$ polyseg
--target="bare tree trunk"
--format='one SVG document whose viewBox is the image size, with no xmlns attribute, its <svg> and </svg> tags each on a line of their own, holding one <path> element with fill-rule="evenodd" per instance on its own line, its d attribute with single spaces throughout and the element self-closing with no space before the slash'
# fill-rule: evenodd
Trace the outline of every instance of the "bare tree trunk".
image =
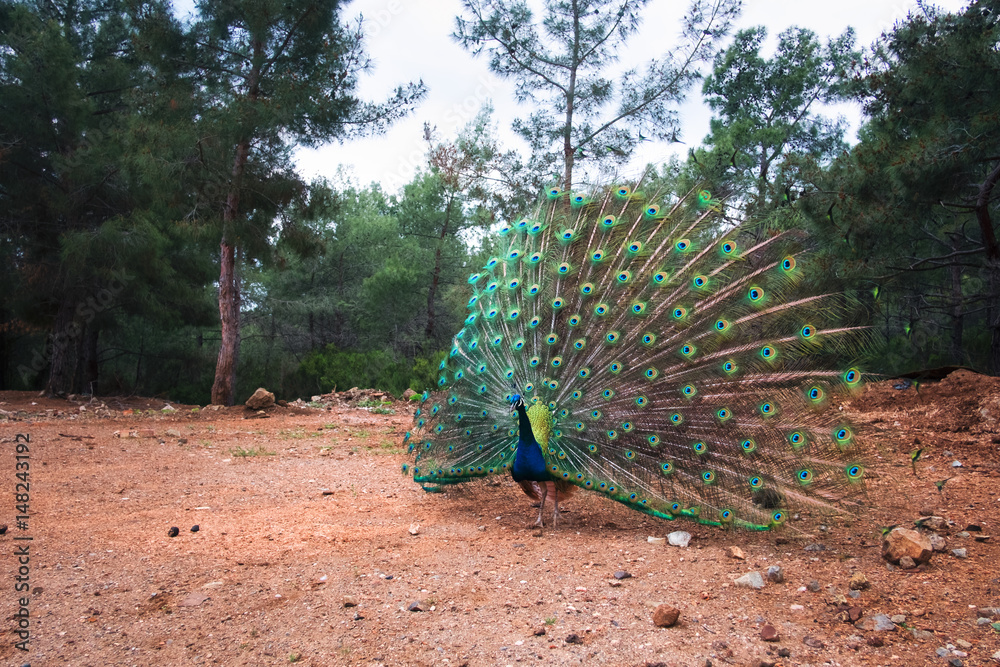
<svg viewBox="0 0 1000 667">
<path fill-rule="evenodd" d="M 996 303 L 1000 295 L 1000 246 L 993 228 L 989 208 L 992 192 L 1000 177 L 1000 163 L 999 161 L 980 187 L 975 210 L 986 252 L 986 266 L 988 271 L 990 300 L 987 312 L 989 325 L 991 329 L 990 370 L 993 375 L 1000 375 L 1000 306 Z"/>
<path fill-rule="evenodd" d="M 952 288 L 952 323 L 950 344 L 952 361 L 956 364 L 962 364 L 964 357 L 963 341 L 964 333 L 964 302 L 962 288 L 962 267 L 954 264 L 950 269 Z"/>
<path fill-rule="evenodd" d="M 50 368 L 49 377 L 45 390 L 46 394 L 50 396 L 64 395 L 70 392 L 75 370 L 74 342 L 80 333 L 79 324 L 74 321 L 75 306 L 72 300 L 64 295 L 56 315 L 52 333 L 49 340 L 49 360 Z"/>
<path fill-rule="evenodd" d="M 219 307 L 221 326 L 221 338 L 214 383 L 212 389 L 211 399 L 213 404 L 224 405 L 233 405 L 233 398 L 236 357 L 239 341 L 240 314 L 239 309 L 239 284 L 236 278 L 235 246 L 223 240 L 221 244 L 219 295 Z"/>
</svg>

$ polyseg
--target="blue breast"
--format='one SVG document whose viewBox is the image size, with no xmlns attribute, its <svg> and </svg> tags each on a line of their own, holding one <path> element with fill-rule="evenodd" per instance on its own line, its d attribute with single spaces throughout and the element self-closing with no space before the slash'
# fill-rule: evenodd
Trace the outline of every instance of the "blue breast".
<svg viewBox="0 0 1000 667">
<path fill-rule="evenodd" d="M 552 479 L 547 470 L 547 466 L 542 454 L 541 448 L 533 434 L 529 420 L 523 407 L 518 407 L 519 421 L 519 438 L 514 461 L 511 470 L 512 477 L 516 481 L 547 481 Z"/>
</svg>

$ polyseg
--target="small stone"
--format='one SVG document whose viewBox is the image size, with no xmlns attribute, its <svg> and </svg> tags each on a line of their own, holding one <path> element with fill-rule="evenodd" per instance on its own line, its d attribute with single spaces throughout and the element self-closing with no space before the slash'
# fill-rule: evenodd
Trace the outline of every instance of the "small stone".
<svg viewBox="0 0 1000 667">
<path fill-rule="evenodd" d="M 912 569 L 916 567 L 916 564 L 913 559 L 909 556 L 902 556 L 899 560 L 899 567 L 902 569 Z"/>
<path fill-rule="evenodd" d="M 5 535 L 8 529 L 8 525 L 7 524 L 3 524 L 1 525 L 0 526 L 0 535 Z"/>
<path fill-rule="evenodd" d="M 850 623 L 855 623 L 861 618 L 862 614 L 862 608 L 857 606 L 852 606 L 847 611 L 847 617 Z"/>
<path fill-rule="evenodd" d="M 745 560 L 745 556 L 742 550 L 737 546 L 731 546 L 727 548 L 727 555 L 731 558 L 741 560 Z"/>
<path fill-rule="evenodd" d="M 940 647 L 936 649 L 935 653 L 938 657 L 943 658 L 950 656 L 950 651 L 946 648 Z"/>
<path fill-rule="evenodd" d="M 947 529 L 947 521 L 941 516 L 933 515 L 919 520 L 918 525 L 923 528 L 934 531 L 939 531 Z"/>
<path fill-rule="evenodd" d="M 777 629 L 773 625 L 765 624 L 760 631 L 760 636 L 763 641 L 768 642 L 777 642 L 779 639 L 779 635 Z"/>
<path fill-rule="evenodd" d="M 680 611 L 676 608 L 667 604 L 660 604 L 655 609 L 653 615 L 653 622 L 656 627 L 671 627 L 676 624 L 679 617 Z"/>
<path fill-rule="evenodd" d="M 355 612 L 353 616 L 353 620 L 358 621 L 362 620 L 365 618 L 359 613 Z"/>
<path fill-rule="evenodd" d="M 614 572 L 613 576 L 615 579 L 620 580 L 630 578 L 632 577 L 631 573 L 621 570 Z"/>
<path fill-rule="evenodd" d="M 874 647 L 880 647 L 884 646 L 884 641 L 882 637 L 878 635 L 869 635 L 866 640 L 867 645 Z"/>
<path fill-rule="evenodd" d="M 902 614 L 895 614 L 890 617 L 890 619 L 893 623 L 898 625 L 906 622 L 906 616 Z"/>
<path fill-rule="evenodd" d="M 165 434 L 170 437 L 179 438 L 183 435 L 181 433 L 179 430 L 171 428 L 166 430 Z"/>
<path fill-rule="evenodd" d="M 536 528 L 532 530 L 531 535 L 533 537 L 541 537 L 544 535 L 543 530 L 542 528 Z"/>
<path fill-rule="evenodd" d="M 783 648 L 778 649 L 777 653 L 779 657 L 787 658 L 791 656 L 791 650 L 785 647 L 781 647 Z"/>
<path fill-rule="evenodd" d="M 190 528 L 190 532 L 195 533 L 199 532 L 200 528 L 200 525 L 196 524 Z"/>
<path fill-rule="evenodd" d="M 952 462 L 951 467 L 955 468 L 959 468 L 962 467 L 962 463 L 960 461 L 956 460 Z"/>
<path fill-rule="evenodd" d="M 991 657 L 994 661 L 999 662 L 1000 662 L 1000 650 L 997 650 Z"/>
<path fill-rule="evenodd" d="M 953 658 L 947 663 L 952 667 L 963 667 L 964 664 L 962 660 L 956 657 L 957 658 Z"/>
<path fill-rule="evenodd" d="M 870 588 L 870 584 L 867 579 L 864 573 L 860 571 L 855 571 L 850 578 L 849 587 L 852 590 L 866 590 Z"/>
<path fill-rule="evenodd" d="M 932 516 L 936 513 L 933 508 L 926 507 L 919 509 L 919 514 L 922 516 Z"/>
<path fill-rule="evenodd" d="M 973 538 L 976 542 L 980 543 L 984 543 L 989 541 L 991 536 L 987 535 L 976 535 Z"/>
<path fill-rule="evenodd" d="M 648 536 L 646 541 L 650 544 L 660 545 L 666 542 L 665 538 L 662 537 Z"/>
<path fill-rule="evenodd" d="M 425 604 L 421 601 L 415 601 L 408 604 L 407 610 L 413 612 L 420 612 L 425 611 Z"/>
<path fill-rule="evenodd" d="M 583 644 L 583 640 L 575 633 L 571 633 L 565 638 L 565 643 L 570 644 Z"/>
<path fill-rule="evenodd" d="M 534 629 L 532 634 L 535 636 L 542 636 L 546 635 L 547 631 L 546 627 L 543 625 L 538 626 Z"/>
<path fill-rule="evenodd" d="M 820 552 L 826 550 L 826 545 L 821 543 L 812 543 L 804 547 L 804 551 L 809 552 Z"/>
<path fill-rule="evenodd" d="M 958 533 L 957 532 L 956 537 L 964 539 L 971 537 L 970 533 L 966 531 L 962 531 Z"/>
<path fill-rule="evenodd" d="M 929 561 L 933 552 L 933 548 L 927 535 L 908 529 L 896 527 L 885 536 L 882 546 L 882 558 L 892 563 L 898 563 L 902 557 L 908 556 L 916 563 L 925 563 Z"/>
<path fill-rule="evenodd" d="M 812 592 L 818 592 L 821 590 L 821 586 L 817 580 L 811 580 L 807 585 L 807 589 Z"/>
<path fill-rule="evenodd" d="M 976 621 L 976 625 L 979 626 L 983 626 L 988 625 L 991 623 L 991 619 L 983 617 L 979 617 Z"/>
<path fill-rule="evenodd" d="M 947 547 L 947 542 L 945 538 L 935 533 L 928 536 L 932 546 L 933 551 L 938 552 L 944 552 Z"/>
<path fill-rule="evenodd" d="M 817 638 L 810 636 L 804 636 L 803 639 L 803 643 L 811 648 L 824 648 L 824 643 Z"/>
<path fill-rule="evenodd" d="M 875 616 L 864 618 L 854 624 L 856 628 L 866 631 L 871 631 L 888 632 L 896 630 L 896 626 L 886 614 L 879 614 Z"/>
<path fill-rule="evenodd" d="M 691 534 L 685 531 L 673 531 L 666 537 L 670 545 L 683 548 L 688 546 L 691 539 Z"/>
<path fill-rule="evenodd" d="M 765 586 L 763 576 L 758 572 L 754 571 L 746 574 L 736 579 L 734 583 L 739 587 L 748 588 L 759 590 Z"/>
<path fill-rule="evenodd" d="M 356 607 L 358 603 L 355 597 L 351 595 L 345 595 L 342 600 L 343 607 L 347 608 Z"/>
<path fill-rule="evenodd" d="M 965 531 L 972 532 L 982 532 L 982 527 L 978 524 L 968 524 L 965 529 Z"/>
<path fill-rule="evenodd" d="M 930 641 L 934 639 L 934 633 L 926 630 L 914 629 L 912 633 L 915 639 L 921 641 Z"/>
<path fill-rule="evenodd" d="M 179 528 L 177 527 L 171 527 L 168 531 L 168 537 L 172 537 L 171 538 L 175 537 L 179 535 Z"/>
<path fill-rule="evenodd" d="M 783 569 L 779 566 L 769 566 L 766 575 L 767 580 L 773 583 L 784 583 L 784 576 Z"/>
<path fill-rule="evenodd" d="M 967 558 L 967 550 L 964 548 L 957 548 L 951 550 L 951 554 L 956 558 L 963 559 Z"/>
<path fill-rule="evenodd" d="M 408 530 L 409 534 L 414 535 L 414 536 L 418 535 L 420 531 L 420 527 L 419 524 L 415 523 L 411 524 Z"/>
</svg>

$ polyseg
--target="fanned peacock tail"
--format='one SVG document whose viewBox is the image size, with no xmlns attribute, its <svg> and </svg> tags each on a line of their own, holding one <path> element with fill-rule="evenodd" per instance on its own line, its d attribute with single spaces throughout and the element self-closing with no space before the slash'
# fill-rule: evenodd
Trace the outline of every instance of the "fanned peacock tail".
<svg viewBox="0 0 1000 667">
<path fill-rule="evenodd" d="M 661 518 L 687 517 L 703 523 L 765 529 L 783 523 L 790 507 L 816 506 L 836 510 L 858 492 L 864 471 L 854 430 L 826 405 L 832 392 L 859 387 L 862 374 L 855 368 L 832 370 L 833 365 L 855 357 L 865 333 L 855 320 L 857 305 L 843 294 L 810 294 L 802 234 L 752 231 L 725 222 L 707 192 L 694 191 L 670 203 L 645 200 L 622 186 L 589 201 L 575 194 L 570 207 L 556 189 L 535 214 L 500 229 L 502 253 L 468 279 L 473 289 L 467 318 L 441 368 L 437 391 L 425 393 L 407 441 L 416 461 L 403 470 L 429 490 L 509 470 L 519 436 L 509 403 L 519 393 L 529 405 L 543 404 L 549 416 L 531 418 L 551 475 Z"/>
</svg>

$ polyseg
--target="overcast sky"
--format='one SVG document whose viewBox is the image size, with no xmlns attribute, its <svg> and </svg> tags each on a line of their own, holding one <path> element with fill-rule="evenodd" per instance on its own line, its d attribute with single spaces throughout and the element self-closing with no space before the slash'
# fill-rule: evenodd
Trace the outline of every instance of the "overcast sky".
<svg viewBox="0 0 1000 667">
<path fill-rule="evenodd" d="M 365 16 L 368 52 L 375 62 L 374 72 L 363 80 L 359 93 L 364 99 L 383 100 L 397 84 L 422 79 L 430 91 L 414 112 L 383 135 L 296 152 L 298 170 L 306 177 L 323 176 L 333 179 L 340 164 L 361 185 L 377 180 L 391 193 L 407 182 L 424 159 L 426 146 L 421 133 L 425 121 L 437 127 L 439 139 L 451 139 L 476 114 L 484 102 L 492 100 L 502 139 L 508 147 L 521 147 L 508 128 L 514 117 L 527 114 L 531 107 L 514 103 L 511 82 L 498 79 L 489 72 L 485 57 L 475 58 L 451 39 L 455 15 L 461 12 L 460 0 L 355 0 L 347 5 L 344 17 Z M 737 28 L 766 25 L 772 46 L 777 33 L 793 25 L 808 28 L 823 38 L 839 35 L 849 26 L 855 28 L 858 45 L 868 45 L 910 11 L 918 11 L 915 0 L 746 0 Z M 622 70 L 661 55 L 677 43 L 678 20 L 688 5 L 688 0 L 652 0 L 645 13 L 642 29 L 620 60 Z M 700 87 L 694 87 L 679 110 L 684 144 L 646 144 L 633 164 L 637 170 L 648 162 L 665 162 L 673 153 L 686 154 L 689 147 L 699 145 L 709 130 L 709 112 L 700 100 Z M 833 115 L 844 115 L 856 126 L 860 113 L 846 104 L 831 111 Z M 938 0 L 933 3 L 951 12 L 967 6 L 969 0 Z M 174 0 L 179 14 L 184 14 L 193 6 L 193 0 Z"/>
</svg>

